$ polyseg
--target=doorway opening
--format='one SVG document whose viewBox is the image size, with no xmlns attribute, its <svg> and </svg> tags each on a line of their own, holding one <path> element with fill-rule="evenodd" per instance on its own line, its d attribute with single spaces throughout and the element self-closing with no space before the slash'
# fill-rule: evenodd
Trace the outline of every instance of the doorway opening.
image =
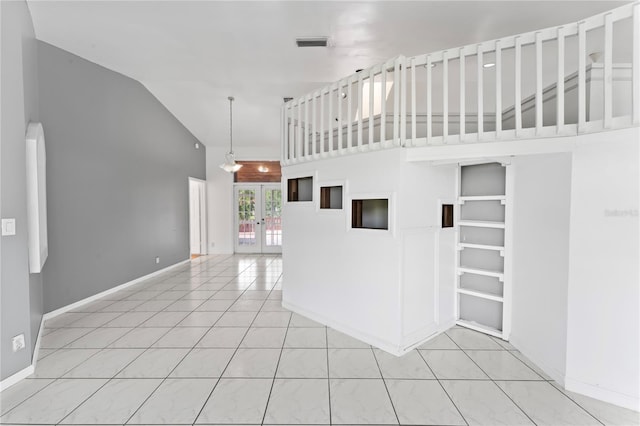
<svg viewBox="0 0 640 426">
<path fill-rule="evenodd" d="M 282 253 L 282 223 L 281 219 L 282 207 L 282 192 L 280 184 L 235 184 L 235 252 L 240 253 Z"/>
<path fill-rule="evenodd" d="M 207 233 L 206 226 L 206 182 L 195 178 L 189 177 L 189 225 L 190 247 L 190 252 L 191 260 L 207 253 L 207 244 L 206 237 Z"/>
</svg>

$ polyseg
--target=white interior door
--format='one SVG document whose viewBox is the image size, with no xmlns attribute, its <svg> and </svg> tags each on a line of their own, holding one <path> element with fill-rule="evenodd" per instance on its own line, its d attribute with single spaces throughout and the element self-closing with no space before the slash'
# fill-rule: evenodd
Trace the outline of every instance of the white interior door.
<svg viewBox="0 0 640 426">
<path fill-rule="evenodd" d="M 202 180 L 194 178 L 189 178 L 189 215 L 190 253 L 199 255 L 206 254 L 206 224 L 205 220 L 206 216 L 206 183 Z"/>
<path fill-rule="evenodd" d="M 243 185 L 235 185 L 235 216 L 236 220 L 235 233 L 235 251 L 239 253 L 280 253 L 282 242 L 281 212 L 282 200 L 280 185 Z"/>
</svg>

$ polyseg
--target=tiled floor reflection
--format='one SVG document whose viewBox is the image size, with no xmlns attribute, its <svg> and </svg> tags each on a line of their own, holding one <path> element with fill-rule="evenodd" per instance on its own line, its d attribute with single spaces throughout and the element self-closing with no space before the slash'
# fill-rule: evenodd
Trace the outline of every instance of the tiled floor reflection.
<svg viewBox="0 0 640 426">
<path fill-rule="evenodd" d="M 531 425 L 639 425 L 639 414 L 563 390 L 506 342 L 456 326 L 400 359 L 311 320 L 288 311 L 281 306 L 282 259 L 278 256 L 202 256 L 189 263 L 47 321 L 35 375 L 0 393 L 2 424 L 114 424 L 163 424 L 182 425 L 205 424 L 284 424 Z"/>
</svg>

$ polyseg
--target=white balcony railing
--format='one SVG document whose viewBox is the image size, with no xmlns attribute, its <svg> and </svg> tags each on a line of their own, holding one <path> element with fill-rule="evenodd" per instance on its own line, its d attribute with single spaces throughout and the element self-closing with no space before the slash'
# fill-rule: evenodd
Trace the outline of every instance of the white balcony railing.
<svg viewBox="0 0 640 426">
<path fill-rule="evenodd" d="M 288 102 L 282 107 L 282 163 L 286 165 L 328 157 L 379 149 L 564 136 L 640 125 L 640 2 L 635 2 L 579 22 L 490 41 L 413 57 L 399 57 L 356 73 L 314 92 Z"/>
</svg>

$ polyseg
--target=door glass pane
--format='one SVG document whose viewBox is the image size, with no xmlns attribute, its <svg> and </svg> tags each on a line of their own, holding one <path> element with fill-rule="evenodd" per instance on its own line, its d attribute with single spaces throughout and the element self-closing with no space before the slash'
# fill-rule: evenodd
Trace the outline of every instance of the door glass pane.
<svg viewBox="0 0 640 426">
<path fill-rule="evenodd" d="M 281 212 L 282 200 L 281 201 L 282 194 L 280 189 L 265 189 L 264 199 L 265 207 L 265 246 L 282 246 Z"/>
<path fill-rule="evenodd" d="M 251 246 L 256 245 L 257 241 L 256 236 L 256 190 L 240 189 L 238 192 L 238 246 Z"/>
</svg>

